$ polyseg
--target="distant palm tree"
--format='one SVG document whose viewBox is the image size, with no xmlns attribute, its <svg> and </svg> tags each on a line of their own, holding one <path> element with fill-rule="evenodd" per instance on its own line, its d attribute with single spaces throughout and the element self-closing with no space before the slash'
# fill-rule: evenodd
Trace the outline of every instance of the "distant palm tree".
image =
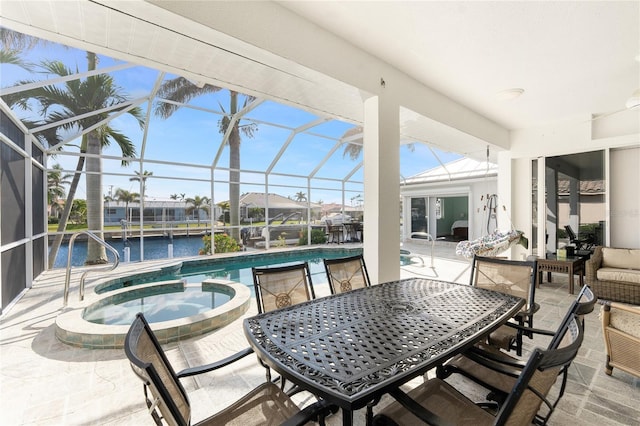
<svg viewBox="0 0 640 426">
<path fill-rule="evenodd" d="M 307 198 L 305 193 L 301 191 L 300 191 L 295 194 L 295 200 L 299 202 L 306 201 L 307 201 Z"/>
<path fill-rule="evenodd" d="M 72 174 L 63 174 L 63 167 L 56 163 L 47 174 L 48 205 L 51 206 L 52 213 L 58 206 L 58 200 L 65 197 L 66 190 L 65 189 L 65 185 L 70 185 L 71 183 Z"/>
<path fill-rule="evenodd" d="M 258 128 L 255 122 L 241 125 L 240 120 L 236 120 L 231 129 L 228 140 L 229 149 L 229 184 L 231 235 L 236 241 L 240 242 L 240 235 L 238 227 L 240 220 L 239 210 L 240 188 L 239 182 L 240 176 L 240 155 L 241 133 L 251 139 Z M 192 99 L 201 95 L 215 93 L 224 89 L 207 84 L 201 85 L 195 84 L 182 76 L 163 82 L 158 92 L 158 97 L 177 102 L 175 103 L 159 102 L 156 107 L 155 114 L 163 118 L 168 118 L 183 104 L 187 103 Z M 229 91 L 230 101 L 228 112 L 221 108 L 225 114 L 219 121 L 219 132 L 224 135 L 228 130 L 233 115 L 254 101 L 255 97 L 246 95 L 242 95 L 234 91 Z"/>
<path fill-rule="evenodd" d="M 352 138 L 346 145 L 343 152 L 343 157 L 348 157 L 352 160 L 357 160 L 361 154 L 363 147 L 363 130 L 362 126 L 356 126 L 350 129 L 349 129 L 343 133 L 341 139 Z M 412 143 L 404 145 L 412 152 L 416 151 L 415 150 L 415 145 Z M 354 139 L 353 138 L 354 136 L 358 136 Z"/>
<path fill-rule="evenodd" d="M 192 205 L 187 209 L 187 214 L 196 213 L 198 220 L 198 226 L 200 226 L 200 209 L 208 213 L 209 213 L 209 208 L 208 204 L 210 199 L 206 196 L 202 197 L 196 195 L 194 198 L 188 198 L 184 201 Z"/>
<path fill-rule="evenodd" d="M 222 211 L 224 213 L 222 214 L 223 222 L 223 226 L 226 225 L 226 217 L 225 212 L 229 212 L 230 210 L 230 202 L 228 201 L 224 201 L 217 203 L 217 205 Z"/>
<path fill-rule="evenodd" d="M 115 197 L 117 201 L 125 203 L 125 220 L 130 221 L 129 213 L 128 208 L 129 203 L 136 202 L 140 200 L 140 194 L 134 192 L 130 192 L 126 190 L 118 188 L 115 193 Z"/>
<path fill-rule="evenodd" d="M 84 80 L 77 79 L 68 81 L 61 85 L 53 85 L 26 90 L 10 96 L 7 103 L 25 107 L 29 99 L 37 100 L 46 124 L 65 123 L 56 127 L 62 131 L 75 131 L 89 128 L 108 119 L 109 115 L 121 109 L 96 114 L 90 114 L 97 110 L 108 108 L 128 100 L 110 75 L 101 74 L 88 77 Z M 103 224 L 102 170 L 100 157 L 103 146 L 107 146 L 114 140 L 122 151 L 123 166 L 128 164 L 127 158 L 133 158 L 136 154 L 135 147 L 127 136 L 117 131 L 108 124 L 103 124 L 83 135 L 79 152 L 90 156 L 79 156 L 75 174 L 69 190 L 64 211 L 58 225 L 58 234 L 54 240 L 49 255 L 49 267 L 52 267 L 58 252 L 69 215 L 86 158 L 87 222 L 88 229 L 101 235 Z M 103 246 L 89 239 L 86 264 L 104 263 L 108 260 Z M 72 75 L 76 73 L 59 61 L 45 61 L 40 65 L 46 73 L 61 76 Z M 145 126 L 141 108 L 136 107 L 126 112 L 137 120 L 140 126 Z M 96 69 L 97 58 L 94 53 L 87 52 L 89 71 Z M 78 120 L 72 120 L 77 116 L 86 114 L 90 115 Z M 18 84 L 27 84 L 29 80 Z"/>
<path fill-rule="evenodd" d="M 178 198 L 178 194 L 171 194 L 170 197 L 170 199 L 175 200 L 179 199 Z"/>
<path fill-rule="evenodd" d="M 141 194 L 143 199 L 146 195 L 146 184 L 147 178 L 153 175 L 153 172 L 150 172 L 146 170 L 144 170 L 142 174 L 138 171 L 134 171 L 134 173 L 138 176 L 132 177 L 131 176 L 130 181 L 135 181 L 142 182 L 142 190 Z"/>
</svg>

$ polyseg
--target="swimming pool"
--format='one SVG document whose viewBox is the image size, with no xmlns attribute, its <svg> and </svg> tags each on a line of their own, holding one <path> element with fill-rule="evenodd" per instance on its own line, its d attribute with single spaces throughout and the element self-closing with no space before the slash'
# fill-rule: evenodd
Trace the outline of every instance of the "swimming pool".
<svg viewBox="0 0 640 426">
<path fill-rule="evenodd" d="M 199 283 L 207 279 L 224 279 L 244 284 L 253 291 L 252 267 L 273 266 L 279 266 L 306 261 L 309 265 L 313 284 L 327 283 L 323 260 L 357 255 L 362 253 L 362 247 L 346 248 L 312 247 L 293 251 L 244 253 L 232 256 L 218 257 L 210 257 L 192 260 L 186 260 L 170 271 L 165 270 L 132 275 L 108 281 L 96 286 L 95 291 L 99 294 L 136 285 L 171 280 L 183 280 L 189 284 Z"/>
<path fill-rule="evenodd" d="M 69 345 L 87 348 L 121 348 L 132 318 L 130 313 L 148 303 L 146 291 L 157 292 L 154 288 L 164 285 L 183 287 L 215 286 L 234 295 L 229 301 L 210 309 L 194 306 L 191 302 L 183 303 L 182 299 L 166 299 L 154 302 L 159 310 L 180 311 L 185 315 L 171 319 L 160 319 L 153 326 L 160 343 L 167 343 L 192 337 L 212 331 L 228 324 L 246 313 L 254 296 L 251 267 L 282 265 L 306 261 L 309 265 L 314 285 L 327 282 L 323 259 L 353 256 L 362 253 L 362 247 L 312 247 L 281 251 L 231 254 L 174 261 L 153 271 L 134 272 L 126 276 L 106 280 L 95 286 L 93 300 L 82 307 L 61 314 L 56 318 L 55 333 L 59 340 Z M 144 302 L 139 300 L 138 305 L 127 311 L 117 308 L 106 316 L 123 317 L 115 324 L 106 324 L 99 321 L 91 322 L 83 315 L 108 305 L 112 305 L 121 299 L 141 299 L 144 294 Z"/>
</svg>

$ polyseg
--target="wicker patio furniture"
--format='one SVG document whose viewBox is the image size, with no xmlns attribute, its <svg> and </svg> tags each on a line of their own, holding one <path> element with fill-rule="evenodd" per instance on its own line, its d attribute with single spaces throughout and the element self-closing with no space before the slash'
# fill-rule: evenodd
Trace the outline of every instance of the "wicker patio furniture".
<svg viewBox="0 0 640 426">
<path fill-rule="evenodd" d="M 591 258 L 586 261 L 586 273 L 585 278 L 587 283 L 592 289 L 598 298 L 609 301 L 640 305 L 640 249 L 629 249 L 597 246 Z"/>
<path fill-rule="evenodd" d="M 637 377 L 640 377 L 640 306 L 634 306 L 613 302 L 604 304 L 602 312 L 602 320 L 603 332 L 606 348 L 606 357 L 605 374 L 611 375 L 614 367 L 624 371 Z"/>
</svg>

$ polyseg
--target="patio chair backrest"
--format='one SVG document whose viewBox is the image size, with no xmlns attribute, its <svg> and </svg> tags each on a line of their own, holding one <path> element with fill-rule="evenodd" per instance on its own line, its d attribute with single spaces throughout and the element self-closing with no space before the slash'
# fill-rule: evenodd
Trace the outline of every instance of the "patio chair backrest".
<svg viewBox="0 0 640 426">
<path fill-rule="evenodd" d="M 161 347 L 143 314 L 138 313 L 125 338 L 124 350 L 134 372 L 144 382 L 144 391 L 146 403 L 152 417 L 158 425 L 163 424 L 161 419 L 171 425 L 185 426 L 190 424 L 191 410 L 190 404 L 185 390 L 179 381 L 175 372 L 166 357 Z"/>
<path fill-rule="evenodd" d="M 548 400 L 547 396 L 561 371 L 566 368 L 575 358 L 584 338 L 584 330 L 581 322 L 574 314 L 560 326 L 557 334 L 567 336 L 557 347 L 545 350 L 538 348 L 534 349 L 511 392 L 501 407 L 494 424 L 498 425 L 509 424 L 530 424 L 543 403 L 550 409 L 553 409 L 553 403 Z"/>
<path fill-rule="evenodd" d="M 584 285 L 579 293 L 568 309 L 562 321 L 558 330 L 548 345 L 548 349 L 553 349 L 564 344 L 569 336 L 565 335 L 566 328 L 562 327 L 576 315 L 584 328 L 584 315 L 585 315 L 593 311 L 597 299 L 594 294 L 588 286 Z"/>
<path fill-rule="evenodd" d="M 359 288 L 370 287 L 370 281 L 363 256 L 360 255 L 336 259 L 324 259 L 324 264 L 327 275 L 330 288 L 332 294 L 336 294 L 341 293 Z"/>
<path fill-rule="evenodd" d="M 536 270 L 536 261 L 519 261 L 488 257 L 474 256 L 471 274 L 471 285 L 481 288 L 497 291 L 526 299 L 526 303 L 522 310 L 531 310 L 534 303 Z"/>
<path fill-rule="evenodd" d="M 257 303 L 259 312 L 262 313 L 298 304 L 315 298 L 310 272 L 307 262 L 289 266 L 265 268 L 252 268 Z"/>
</svg>

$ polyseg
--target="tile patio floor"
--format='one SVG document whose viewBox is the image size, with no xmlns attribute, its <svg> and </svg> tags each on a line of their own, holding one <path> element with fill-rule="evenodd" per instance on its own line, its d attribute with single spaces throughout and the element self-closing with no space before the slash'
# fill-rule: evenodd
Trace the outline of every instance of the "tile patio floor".
<svg viewBox="0 0 640 426">
<path fill-rule="evenodd" d="M 46 272 L 0 320 L 0 425 L 135 425 L 152 424 L 143 402 L 142 386 L 131 370 L 122 350 L 95 350 L 70 347 L 57 341 L 54 335 L 54 318 L 61 312 L 64 271 Z M 564 397 L 550 421 L 550 425 L 640 425 L 640 379 L 615 369 L 612 377 L 603 374 L 604 346 L 597 311 L 586 317 L 586 338 L 577 359 L 571 366 L 569 383 Z M 214 373 L 184 380 L 192 402 L 194 422 L 237 398 L 264 380 L 264 369 L 257 364 L 255 357 L 249 356 L 236 365 Z M 167 345 L 165 349 L 171 362 L 177 370 L 214 361 L 248 346 L 241 330 L 242 318 L 230 325 L 205 336 Z M 469 281 L 469 262 L 456 258 L 449 245 L 439 244 L 434 252 L 434 268 L 430 267 L 429 251 L 425 245 L 405 243 L 404 248 L 415 254 L 422 254 L 425 265 L 416 264 L 402 268 L 402 278 L 415 275 L 465 283 Z M 567 292 L 567 279 L 554 274 L 554 284 L 545 283 L 537 292 L 536 299 L 542 309 L 536 316 L 536 327 L 555 328 L 573 299 Z M 296 395 L 296 402 L 303 406 L 312 400 L 307 393 Z M 318 297 L 329 293 L 327 284 L 316 285 Z M 140 270 L 151 263 L 126 265 L 122 269 L 132 268 Z M 364 424 L 363 409 L 355 415 L 356 424 Z M 341 424 L 339 413 L 329 419 L 329 425 Z M 70 300 L 77 298 L 77 288 L 71 291 Z M 92 293 L 94 284 L 89 282 L 86 294 Z M 257 313 L 254 303 L 247 315 Z M 471 387 L 464 388 L 472 394 L 478 390 Z"/>
</svg>

